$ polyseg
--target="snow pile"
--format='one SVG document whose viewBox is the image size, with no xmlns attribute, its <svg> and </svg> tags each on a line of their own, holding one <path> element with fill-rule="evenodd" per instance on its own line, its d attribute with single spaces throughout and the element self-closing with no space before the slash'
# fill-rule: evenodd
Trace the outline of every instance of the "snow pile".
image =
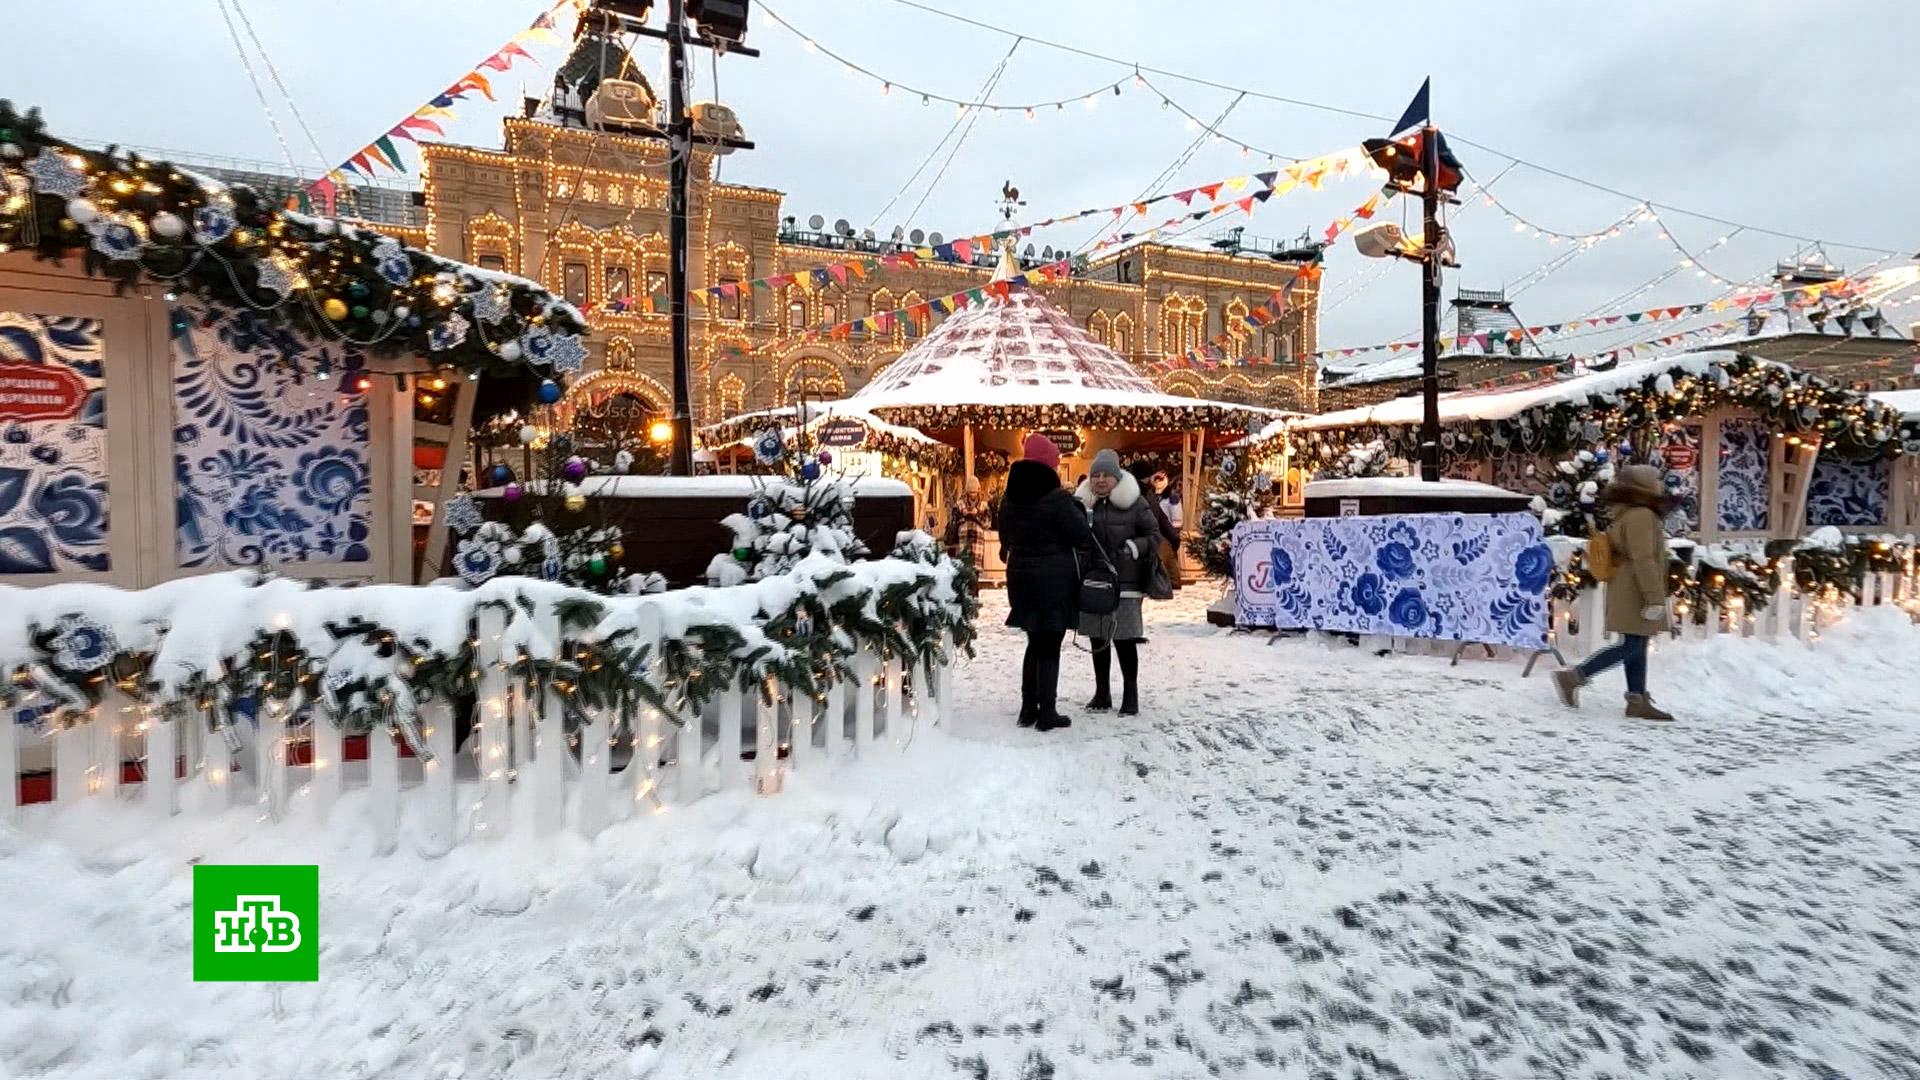
<svg viewBox="0 0 1920 1080">
<path fill-rule="evenodd" d="M 778 799 L 735 791 L 612 826 L 593 840 L 520 833 L 432 858 L 408 841 L 390 858 L 370 858 L 349 791 L 330 826 L 256 824 L 251 808 L 160 823 L 90 806 L 0 834 L 0 906 L 29 914 L 0 926 L 0 1072 L 61 1080 L 565 1077 L 841 1080 L 912 1078 L 1495 1077 L 1906 1077 L 1920 1032 L 1920 981 L 1913 978 L 1920 858 L 1909 802 L 1920 775 L 1918 633 L 1893 611 L 1869 610 L 1808 647 L 1733 637 L 1655 644 L 1651 685 L 1680 723 L 1639 726 L 1619 719 L 1619 675 L 1605 675 L 1575 712 L 1510 663 L 1385 656 L 1312 637 L 1270 639 L 1196 626 L 1207 597 L 1149 606 L 1141 717 L 1076 716 L 1073 729 L 1041 735 L 1013 727 L 1022 635 L 999 627 L 1005 602 L 992 595 L 979 657 L 955 673 L 961 713 L 903 751 L 877 746 L 855 763 L 794 771 Z M 320 983 L 281 986 L 190 982 L 192 863 L 318 863 L 321 883 Z M 1066 653 L 1062 692 L 1074 704 L 1092 689 L 1085 654 Z"/>
</svg>

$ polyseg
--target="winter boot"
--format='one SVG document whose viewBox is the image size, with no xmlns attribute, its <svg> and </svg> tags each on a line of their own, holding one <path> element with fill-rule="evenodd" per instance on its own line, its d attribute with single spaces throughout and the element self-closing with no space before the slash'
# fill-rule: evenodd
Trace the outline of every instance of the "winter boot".
<svg viewBox="0 0 1920 1080">
<path fill-rule="evenodd" d="M 1113 706 L 1109 688 L 1105 686 L 1097 686 L 1094 695 L 1086 704 L 1086 709 L 1091 712 L 1101 712 L 1111 710 Z"/>
<path fill-rule="evenodd" d="M 1579 708 L 1579 690 L 1588 682 L 1582 672 L 1576 668 L 1566 668 L 1552 673 L 1552 678 L 1560 700 L 1567 708 Z"/>
<path fill-rule="evenodd" d="M 1629 693 L 1626 697 L 1625 717 L 1629 718 L 1656 721 L 1673 721 L 1675 717 L 1655 705 L 1650 695 Z"/>
<path fill-rule="evenodd" d="M 1071 727 L 1071 719 L 1055 712 L 1049 711 L 1039 716 L 1034 726 L 1035 731 L 1044 732 Z"/>
<path fill-rule="evenodd" d="M 1117 715 L 1124 717 L 1137 715 L 1139 711 L 1138 697 L 1135 685 L 1128 682 L 1123 688 L 1122 701 Z"/>
<path fill-rule="evenodd" d="M 1023 703 L 1018 716 L 1018 726 L 1022 728 L 1034 727 L 1039 717 L 1038 709 L 1029 703 Z"/>
</svg>

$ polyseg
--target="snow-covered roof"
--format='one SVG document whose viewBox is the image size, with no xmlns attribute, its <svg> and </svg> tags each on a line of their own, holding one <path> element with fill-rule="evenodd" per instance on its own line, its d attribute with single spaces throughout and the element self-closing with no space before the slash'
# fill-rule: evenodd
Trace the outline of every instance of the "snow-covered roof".
<svg viewBox="0 0 1920 1080">
<path fill-rule="evenodd" d="M 1876 392 L 1868 395 L 1875 403 L 1899 412 L 1903 420 L 1920 420 L 1920 389 Z"/>
<path fill-rule="evenodd" d="M 1438 403 L 1442 424 L 1472 420 L 1503 420 L 1543 405 L 1564 402 L 1585 402 L 1589 396 L 1607 394 L 1638 385 L 1657 374 L 1703 374 L 1715 367 L 1732 363 L 1739 355 L 1730 351 L 1713 351 L 1664 356 L 1636 362 L 1624 362 L 1609 370 L 1582 375 L 1560 381 L 1493 391 L 1458 391 L 1441 396 Z M 1423 403 L 1419 396 L 1408 396 L 1360 407 L 1303 418 L 1290 423 L 1291 430 L 1322 430 L 1374 425 L 1386 426 L 1417 425 L 1422 421 Z M 1272 425 L 1253 438 L 1263 439 L 1279 433 L 1280 425 Z"/>
<path fill-rule="evenodd" d="M 889 423 L 845 400 L 806 403 L 804 407 L 796 405 L 743 413 L 701 428 L 699 433 L 711 446 L 743 441 L 768 428 L 778 427 L 785 435 L 795 431 L 796 417 L 804 415 L 804 424 L 812 429 L 835 420 L 855 420 L 867 426 L 869 431 L 892 436 L 906 441 L 934 446 L 946 445 L 914 428 Z"/>
<path fill-rule="evenodd" d="M 1480 482 L 1450 479 L 1429 482 L 1417 477 L 1365 477 L 1310 481 L 1305 485 L 1303 494 L 1305 498 L 1337 497 L 1433 495 L 1437 493 L 1453 499 L 1509 499 L 1525 497 L 1513 491 Z"/>
</svg>

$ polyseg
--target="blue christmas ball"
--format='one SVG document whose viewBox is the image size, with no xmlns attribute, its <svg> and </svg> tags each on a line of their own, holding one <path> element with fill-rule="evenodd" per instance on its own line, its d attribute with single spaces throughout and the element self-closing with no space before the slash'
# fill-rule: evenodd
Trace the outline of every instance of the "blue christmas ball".
<svg viewBox="0 0 1920 1080">
<path fill-rule="evenodd" d="M 418 328 L 421 324 L 421 318 L 417 315 L 409 315 L 406 320 L 406 325 L 410 328 Z"/>
<path fill-rule="evenodd" d="M 553 380 L 549 379 L 541 382 L 538 388 L 538 400 L 545 404 L 553 404 L 561 398 L 561 389 L 558 383 Z"/>
<path fill-rule="evenodd" d="M 490 483 L 495 486 L 504 485 L 512 479 L 513 474 L 511 468 L 503 463 L 495 463 L 488 472 Z"/>
<path fill-rule="evenodd" d="M 801 474 L 804 479 L 810 481 L 817 479 L 820 474 L 820 465 L 814 461 L 809 461 L 801 466 Z"/>
<path fill-rule="evenodd" d="M 1593 451 L 1593 456 L 1595 464 L 1604 464 L 1608 459 L 1608 452 L 1604 449 Z"/>
</svg>

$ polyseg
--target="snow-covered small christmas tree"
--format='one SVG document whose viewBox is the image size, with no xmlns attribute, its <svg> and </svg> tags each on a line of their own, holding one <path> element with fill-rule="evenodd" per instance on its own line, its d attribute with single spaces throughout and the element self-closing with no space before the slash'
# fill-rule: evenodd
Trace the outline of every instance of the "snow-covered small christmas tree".
<svg viewBox="0 0 1920 1080">
<path fill-rule="evenodd" d="M 1187 538 L 1187 553 L 1199 560 L 1205 573 L 1213 579 L 1231 581 L 1233 573 L 1231 545 L 1231 533 L 1237 525 L 1255 517 L 1255 470 L 1246 466 L 1237 456 L 1224 457 L 1207 495 L 1197 532 Z"/>
<path fill-rule="evenodd" d="M 1608 527 L 1608 515 L 1599 495 L 1615 475 L 1614 456 L 1604 449 L 1582 449 L 1570 458 L 1558 462 L 1546 493 L 1535 497 L 1532 508 L 1541 518 L 1545 535 L 1585 538 Z"/>
<path fill-rule="evenodd" d="M 1384 442 L 1379 439 L 1349 447 L 1343 454 L 1331 460 L 1316 474 L 1316 479 L 1349 479 L 1386 476 L 1392 460 Z"/>
<path fill-rule="evenodd" d="M 852 493 L 837 479 L 826 474 L 834 459 L 830 450 L 788 452 L 780 432 L 769 430 L 755 439 L 756 460 L 783 470 L 765 480 L 749 502 L 747 512 L 728 515 L 721 522 L 733 532 L 734 542 L 730 551 L 714 557 L 706 571 L 710 584 L 733 585 L 783 574 L 810 554 L 821 553 L 845 562 L 866 556 L 867 550 L 854 530 Z"/>
</svg>

